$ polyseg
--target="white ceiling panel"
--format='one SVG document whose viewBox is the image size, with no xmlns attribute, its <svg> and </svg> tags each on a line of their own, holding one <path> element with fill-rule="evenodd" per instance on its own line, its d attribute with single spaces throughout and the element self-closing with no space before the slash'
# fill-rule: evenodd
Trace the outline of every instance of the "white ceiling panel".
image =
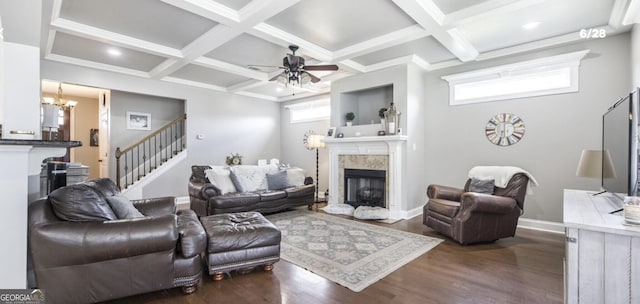
<svg viewBox="0 0 640 304">
<path fill-rule="evenodd" d="M 388 48 L 361 56 L 353 58 L 354 61 L 363 65 L 370 65 L 410 55 L 416 55 L 430 63 L 435 63 L 455 59 L 457 58 L 451 53 L 435 39 L 432 37 L 426 37 L 426 38 L 415 40 L 411 42 Z"/>
<path fill-rule="evenodd" d="M 273 66 L 277 67 L 282 66 L 282 60 L 290 51 L 289 49 L 253 36 L 248 34 L 244 34 L 237 37 L 223 45 L 217 48 L 205 55 L 207 57 L 220 60 L 240 66 L 246 67 L 249 65 L 260 65 Z M 278 69 L 266 67 L 260 70 L 269 72 Z"/>
<path fill-rule="evenodd" d="M 183 79 L 224 87 L 231 86 L 251 79 L 240 76 L 195 65 L 188 65 L 173 73 L 169 76 Z"/>
<path fill-rule="evenodd" d="M 560 1 L 553 1 L 552 6 L 547 2 L 532 6 L 505 14 L 495 15 L 490 18 L 479 18 L 473 22 L 467 23 L 459 27 L 463 35 L 481 52 L 490 51 L 565 34 L 574 33 L 577 37 L 580 29 L 607 25 L 612 9 L 614 0 L 564 0 Z M 521 26 L 532 22 L 541 22 L 537 28 L 530 30 L 526 30 Z"/>
<path fill-rule="evenodd" d="M 141 71 L 148 72 L 166 59 L 162 57 L 121 47 L 115 47 L 109 44 L 79 37 L 59 32 L 57 31 L 51 53 L 68 57 L 121 67 Z M 108 51 L 113 48 L 122 53 L 118 56 L 109 56 Z"/>
<path fill-rule="evenodd" d="M 347 47 L 353 44 L 371 39 L 383 34 L 389 33 L 416 24 L 411 18 L 390 1 L 386 0 L 312 0 L 310 1 L 302 1 L 270 19 L 266 23 L 280 29 L 302 38 L 323 48 L 333 51 Z"/>
<path fill-rule="evenodd" d="M 488 0 L 432 0 L 439 8 L 443 13 L 447 14 L 470 7 L 471 6 L 479 4 Z"/>
<path fill-rule="evenodd" d="M 160 44 L 179 49 L 184 47 L 196 38 L 214 26 L 215 22 L 185 11 L 157 0 L 63 0 L 59 17 L 143 40 Z"/>
</svg>

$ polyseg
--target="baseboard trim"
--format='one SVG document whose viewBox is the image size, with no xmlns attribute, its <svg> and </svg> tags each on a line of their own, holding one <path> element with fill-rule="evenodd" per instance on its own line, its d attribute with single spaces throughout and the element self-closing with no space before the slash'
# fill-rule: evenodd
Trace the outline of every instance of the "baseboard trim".
<svg viewBox="0 0 640 304">
<path fill-rule="evenodd" d="M 560 234 L 565 234 L 564 226 L 562 223 L 547 221 L 532 219 L 524 218 L 520 217 L 518 221 L 518 227 L 521 228 L 541 231 Z"/>
</svg>

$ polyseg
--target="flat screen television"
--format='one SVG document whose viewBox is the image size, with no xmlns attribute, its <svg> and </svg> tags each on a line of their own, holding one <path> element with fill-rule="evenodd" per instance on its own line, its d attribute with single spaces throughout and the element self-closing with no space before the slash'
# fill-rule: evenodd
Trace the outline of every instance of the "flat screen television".
<svg viewBox="0 0 640 304">
<path fill-rule="evenodd" d="M 620 194 L 620 199 L 622 195 L 636 196 L 638 192 L 638 112 L 639 104 L 638 99 L 640 93 L 637 87 L 633 92 L 618 101 L 612 106 L 608 110 L 603 116 L 602 152 L 602 189 L 613 194 Z"/>
</svg>

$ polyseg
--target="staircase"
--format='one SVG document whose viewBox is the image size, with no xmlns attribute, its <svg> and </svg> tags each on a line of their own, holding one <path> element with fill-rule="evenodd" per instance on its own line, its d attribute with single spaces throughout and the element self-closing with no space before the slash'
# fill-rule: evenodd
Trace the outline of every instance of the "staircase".
<svg viewBox="0 0 640 304">
<path fill-rule="evenodd" d="M 131 146 L 123 149 L 117 147 L 115 152 L 116 164 L 116 184 L 124 191 L 136 184 L 149 179 L 145 178 L 155 171 L 170 164 L 175 157 L 184 158 L 186 154 L 186 142 L 185 129 L 186 113 L 181 116 L 160 129 L 150 134 Z"/>
</svg>

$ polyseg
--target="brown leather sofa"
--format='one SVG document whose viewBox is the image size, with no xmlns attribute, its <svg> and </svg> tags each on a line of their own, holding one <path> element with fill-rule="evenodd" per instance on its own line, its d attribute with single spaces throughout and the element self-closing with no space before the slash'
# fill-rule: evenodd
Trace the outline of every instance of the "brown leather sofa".
<svg viewBox="0 0 640 304">
<path fill-rule="evenodd" d="M 469 192 L 470 178 L 466 183 L 464 189 L 450 187 L 438 185 L 430 185 L 427 190 L 428 201 L 423 209 L 423 224 L 453 239 L 463 245 L 484 242 L 492 242 L 502 238 L 514 236 L 519 216 L 523 211 L 524 200 L 529 179 L 525 174 L 514 174 L 505 188 L 494 187 L 493 194 L 488 194 Z"/>
<path fill-rule="evenodd" d="M 192 168 L 192 174 L 189 181 L 188 188 L 190 199 L 190 208 L 196 212 L 198 216 L 205 216 L 217 214 L 254 211 L 259 212 L 273 212 L 306 205 L 311 211 L 314 201 L 315 188 L 312 178 L 306 177 L 303 186 L 297 186 L 288 188 L 281 190 L 260 190 L 249 192 L 219 194 L 222 192 L 217 187 L 209 182 L 204 172 L 210 166 L 202 165 L 194 165 Z"/>
<path fill-rule="evenodd" d="M 132 201 L 134 206 L 144 217 L 125 219 L 118 219 L 107 200 L 119 194 L 117 186 L 110 179 L 99 179 L 65 187 L 53 191 L 49 196 L 31 203 L 28 210 L 28 236 L 29 252 L 32 259 L 37 288 L 43 289 L 48 303 L 93 303 L 148 292 L 177 287 L 182 287 L 184 292 L 189 293 L 194 291 L 202 276 L 201 254 L 206 246 L 206 234 L 193 210 L 176 211 L 174 197 L 167 197 Z"/>
</svg>

